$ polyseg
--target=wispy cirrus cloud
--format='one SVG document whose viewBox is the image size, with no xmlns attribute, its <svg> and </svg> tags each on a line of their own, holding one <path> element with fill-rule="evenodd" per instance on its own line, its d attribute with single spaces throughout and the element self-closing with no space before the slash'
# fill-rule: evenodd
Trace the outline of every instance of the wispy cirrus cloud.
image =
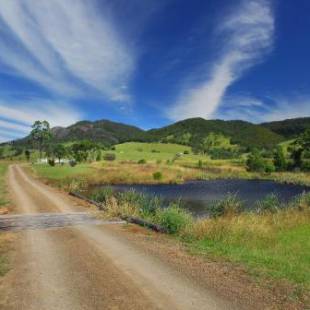
<svg viewBox="0 0 310 310">
<path fill-rule="evenodd" d="M 51 126 L 67 126 L 72 124 L 83 118 L 83 114 L 74 107 L 63 102 L 43 99 L 31 99 L 28 101 L 17 101 L 8 103 L 0 100 L 0 135 L 1 137 L 0 142 L 8 141 L 14 138 L 20 138 L 30 133 L 31 125 L 37 120 L 48 120 Z"/>
<path fill-rule="evenodd" d="M 211 68 L 209 78 L 198 85 L 187 85 L 181 93 L 177 102 L 168 112 L 169 119 L 177 120 L 198 116 L 208 118 L 212 117 L 221 103 L 229 87 L 236 81 L 250 68 L 262 60 L 263 56 L 272 48 L 274 31 L 274 17 L 270 1 L 266 0 L 243 0 L 237 9 L 234 10 L 226 16 L 222 16 L 217 28 L 216 34 L 221 42 L 222 47 L 222 51 Z"/>
<path fill-rule="evenodd" d="M 134 65 L 134 58 L 133 53 L 117 30 L 111 18 L 98 12 L 95 1 L 89 1 L 77 0 L 73 1 L 53 0 L 26 0 L 22 1 L 16 0 L 0 1 L 0 65 L 0 70 L 17 75 L 37 83 L 56 94 L 72 97 L 88 94 L 90 89 L 112 101 L 129 101 L 127 87 Z"/>
</svg>

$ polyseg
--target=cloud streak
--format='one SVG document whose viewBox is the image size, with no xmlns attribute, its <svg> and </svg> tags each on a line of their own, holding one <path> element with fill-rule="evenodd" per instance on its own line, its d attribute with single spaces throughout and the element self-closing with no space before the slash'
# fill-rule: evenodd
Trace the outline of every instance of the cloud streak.
<svg viewBox="0 0 310 310">
<path fill-rule="evenodd" d="M 52 100 L 46 100 L 32 99 L 32 100 L 20 102 L 18 101 L 8 103 L 6 102 L 0 101 L 0 135 L 4 138 L 0 142 L 10 140 L 13 138 L 19 138 L 23 137 L 29 133 L 31 129 L 31 125 L 37 120 L 48 120 L 51 126 L 67 126 L 72 124 L 83 118 L 83 115 L 72 106 L 62 102 L 56 102 Z"/>
<path fill-rule="evenodd" d="M 33 81 L 56 94 L 71 97 L 79 96 L 88 94 L 90 90 L 112 101 L 129 101 L 129 96 L 126 89 L 134 66 L 134 58 L 133 53 L 117 30 L 111 18 L 99 14 L 94 1 L 32 0 L 12 0 L 0 2 L 0 65 L 0 70 L 14 74 Z"/>
<path fill-rule="evenodd" d="M 250 68 L 262 60 L 263 56 L 271 49 L 273 44 L 274 24 L 274 19 L 272 9 L 269 1 L 265 0 L 243 0 L 239 7 L 220 19 L 225 22 L 219 23 L 216 34 L 222 43 L 222 51 L 212 67 L 210 73 L 209 78 L 197 86 L 187 86 L 184 91 L 180 94 L 179 99 L 175 105 L 169 110 L 168 117 L 174 120 L 184 119 L 190 117 L 201 117 L 210 118 L 214 115 L 229 87 L 236 81 Z"/>
</svg>

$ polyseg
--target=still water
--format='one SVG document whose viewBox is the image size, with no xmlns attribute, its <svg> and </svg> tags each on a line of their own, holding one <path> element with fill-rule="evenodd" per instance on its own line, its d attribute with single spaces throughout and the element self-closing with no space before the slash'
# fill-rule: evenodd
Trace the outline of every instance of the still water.
<svg viewBox="0 0 310 310">
<path fill-rule="evenodd" d="M 244 203 L 247 208 L 252 208 L 255 206 L 255 202 L 263 198 L 269 194 L 273 193 L 277 194 L 281 201 L 286 202 L 305 191 L 310 191 L 310 187 L 288 184 L 284 184 L 263 180 L 256 180 L 223 179 L 219 180 L 193 181 L 177 185 L 173 184 L 145 185 L 116 185 L 110 186 L 116 191 L 126 191 L 133 189 L 139 192 L 162 197 L 166 204 L 177 199 L 181 199 L 183 203 L 184 208 L 191 212 L 194 216 L 206 216 L 208 213 L 208 206 L 214 201 L 223 199 L 229 194 L 236 194 Z M 102 186 L 96 186 L 96 188 L 100 188 Z"/>
</svg>

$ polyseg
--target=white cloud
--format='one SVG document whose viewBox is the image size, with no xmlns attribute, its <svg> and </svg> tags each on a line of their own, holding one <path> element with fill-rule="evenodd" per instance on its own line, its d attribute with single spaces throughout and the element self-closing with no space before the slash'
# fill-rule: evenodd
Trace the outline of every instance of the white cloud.
<svg viewBox="0 0 310 310">
<path fill-rule="evenodd" d="M 227 16 L 222 16 L 223 23 L 219 24 L 217 33 L 223 44 L 223 51 L 211 70 L 210 78 L 199 85 L 195 87 L 188 86 L 180 95 L 180 98 L 174 106 L 170 109 L 168 115 L 171 119 L 176 120 L 192 117 L 203 117 L 208 118 L 212 117 L 219 106 L 227 90 L 236 80 L 240 78 L 245 71 L 262 59 L 263 55 L 272 48 L 274 28 L 274 19 L 271 7 L 269 1 L 261 0 L 244 0 L 239 7 Z"/>
<path fill-rule="evenodd" d="M 62 102 L 57 102 L 50 100 L 46 100 L 32 99 L 34 100 L 19 102 L 11 102 L 9 103 L 0 101 L 0 135 L 6 140 L 1 140 L 4 141 L 10 140 L 13 138 L 20 138 L 26 136 L 30 132 L 32 124 L 37 120 L 47 120 L 51 126 L 68 126 L 82 119 L 83 115 L 72 106 Z"/>
<path fill-rule="evenodd" d="M 258 99 L 248 96 L 233 96 L 226 98 L 224 98 L 220 109 L 215 113 L 215 117 L 223 119 L 246 119 L 255 123 L 259 123 L 280 120 L 293 118 L 306 117 L 310 115 L 310 96 L 302 96 L 291 94 L 286 97 L 271 97 Z"/>
<path fill-rule="evenodd" d="M 310 97 L 298 97 L 293 97 L 282 99 L 284 98 L 280 98 L 275 101 L 277 102 L 268 113 L 264 113 L 260 115 L 260 122 L 266 122 L 279 120 L 295 118 L 302 117 L 308 117 L 310 114 Z"/>
<path fill-rule="evenodd" d="M 69 96 L 75 96 L 88 93 L 89 86 L 112 101 L 128 101 L 129 97 L 126 88 L 133 69 L 134 60 L 133 53 L 128 48 L 120 34 L 116 30 L 113 22 L 107 17 L 98 12 L 94 1 L 77 0 L 73 1 L 53 0 L 11 0 L 9 1 L 0 1 L 0 58 L 0 62 L 6 66 L 6 73 L 10 69 L 12 74 L 16 74 L 36 82 L 48 89 L 59 94 Z"/>
</svg>

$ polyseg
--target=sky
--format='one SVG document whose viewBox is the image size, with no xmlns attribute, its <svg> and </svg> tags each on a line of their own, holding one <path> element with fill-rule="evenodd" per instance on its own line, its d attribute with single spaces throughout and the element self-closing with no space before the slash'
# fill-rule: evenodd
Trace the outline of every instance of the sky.
<svg viewBox="0 0 310 310">
<path fill-rule="evenodd" d="M 31 124 L 36 120 L 48 120 L 52 126 L 68 126 L 80 120 L 108 119 L 134 125 L 146 129 L 161 127 L 180 120 L 193 117 L 202 117 L 206 119 L 240 119 L 256 123 L 298 117 L 310 116 L 310 0 L 112 0 L 1 0 L 0 5 L 0 142 L 22 137 L 29 133 Z"/>
</svg>

